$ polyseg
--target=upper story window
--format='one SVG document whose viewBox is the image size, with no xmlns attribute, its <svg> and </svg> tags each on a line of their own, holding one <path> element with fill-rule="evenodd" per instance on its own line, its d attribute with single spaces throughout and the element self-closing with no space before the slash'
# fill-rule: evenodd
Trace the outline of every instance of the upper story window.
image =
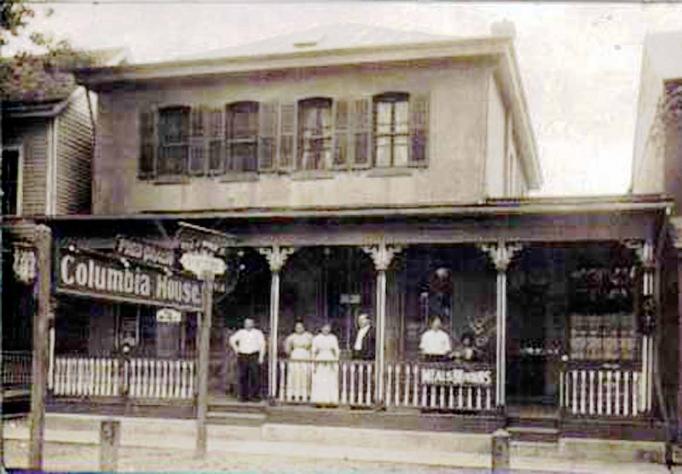
<svg viewBox="0 0 682 474">
<path fill-rule="evenodd" d="M 401 167 L 424 164 L 426 160 L 426 150 L 428 115 L 428 101 L 425 96 L 417 95 L 410 96 L 409 94 L 400 92 L 391 92 L 375 96 L 373 101 L 374 163 L 375 167 Z"/>
<path fill-rule="evenodd" d="M 160 176 L 175 176 L 185 174 L 188 168 L 190 124 L 190 107 L 178 106 L 176 107 L 167 107 L 159 110 L 159 144 L 157 164 L 157 171 Z"/>
<path fill-rule="evenodd" d="M 327 98 L 313 98 L 299 101 L 299 142 L 298 169 L 305 170 L 322 170 L 327 168 L 331 162 L 332 138 L 332 100 Z"/>
<path fill-rule="evenodd" d="M 374 113 L 375 163 L 377 167 L 403 167 L 408 165 L 409 135 L 410 134 L 408 118 L 409 104 L 409 95 L 404 93 L 388 93 L 374 97 Z"/>
<path fill-rule="evenodd" d="M 428 96 L 401 92 L 388 92 L 371 97 L 337 98 L 314 97 L 294 102 L 236 102 L 215 108 L 204 106 L 173 106 L 141 110 L 139 121 L 140 143 L 139 178 L 242 174 L 246 173 L 360 169 L 372 167 L 395 167 L 418 166 L 426 164 L 429 111 Z"/>
<path fill-rule="evenodd" d="M 238 102 L 226 106 L 226 172 L 256 172 L 258 165 L 258 136 L 259 124 L 258 117 L 259 107 L 257 102 Z"/>
<path fill-rule="evenodd" d="M 19 209 L 20 171 L 20 159 L 18 150 L 10 149 L 2 150 L 1 162 L 2 166 L 2 179 L 1 183 L 2 197 L 2 215 L 19 215 Z"/>
</svg>

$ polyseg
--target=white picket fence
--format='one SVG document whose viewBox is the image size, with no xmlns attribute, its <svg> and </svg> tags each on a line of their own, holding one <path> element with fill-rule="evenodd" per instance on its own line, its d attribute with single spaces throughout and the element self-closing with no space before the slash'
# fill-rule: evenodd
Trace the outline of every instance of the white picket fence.
<svg viewBox="0 0 682 474">
<path fill-rule="evenodd" d="M 560 373 L 560 406 L 571 415 L 618 417 L 632 417 L 640 414 L 641 382 L 641 371 L 629 369 L 613 368 L 584 367 L 567 369 Z"/>
<path fill-rule="evenodd" d="M 424 380 L 424 371 L 434 368 L 433 364 L 426 364 L 418 362 L 392 362 L 386 364 L 383 398 L 386 407 L 478 411 L 492 410 L 494 405 L 492 384 L 440 384 L 429 383 Z M 332 364 L 338 378 L 338 405 L 371 407 L 375 401 L 376 378 L 374 361 L 343 360 Z M 323 365 L 329 366 L 330 362 L 302 361 L 291 361 L 283 360 L 278 363 L 278 382 L 277 397 L 280 402 L 304 404 L 316 402 L 311 397 L 312 379 L 317 368 Z"/>
<path fill-rule="evenodd" d="M 133 398 L 162 399 L 185 399 L 194 397 L 195 373 L 195 365 L 193 360 L 174 360 L 143 358 L 135 358 L 124 361 L 114 358 L 90 357 L 55 357 L 52 384 L 54 396 L 116 397 L 126 394 Z"/>
</svg>

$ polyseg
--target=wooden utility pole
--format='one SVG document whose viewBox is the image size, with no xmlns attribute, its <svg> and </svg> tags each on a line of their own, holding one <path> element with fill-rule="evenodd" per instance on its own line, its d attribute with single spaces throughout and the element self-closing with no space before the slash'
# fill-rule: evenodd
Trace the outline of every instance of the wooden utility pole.
<svg viewBox="0 0 682 474">
<path fill-rule="evenodd" d="M 36 281 L 37 289 L 37 309 L 33 322 L 33 331 L 32 374 L 29 455 L 28 469 L 37 471 L 42 469 L 43 461 L 44 430 L 45 420 L 45 402 L 47 391 L 49 324 L 51 297 L 50 299 L 51 267 L 51 247 L 52 241 L 50 228 L 44 225 L 37 225 L 35 233 L 35 242 L 37 253 L 37 269 L 38 277 Z"/>
<path fill-rule="evenodd" d="M 212 321 L 213 289 L 214 276 L 212 272 L 204 272 L 202 276 L 203 284 L 203 308 L 200 328 L 199 347 L 198 370 L 197 417 L 197 426 L 196 449 L 195 453 L 197 457 L 202 457 L 206 454 L 207 448 L 207 431 L 206 422 L 208 407 L 208 380 L 210 357 L 210 337 Z"/>
</svg>

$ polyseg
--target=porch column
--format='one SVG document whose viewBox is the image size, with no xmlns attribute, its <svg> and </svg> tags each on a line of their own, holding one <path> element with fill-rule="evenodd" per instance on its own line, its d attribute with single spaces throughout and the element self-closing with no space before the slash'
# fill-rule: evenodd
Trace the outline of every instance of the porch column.
<svg viewBox="0 0 682 474">
<path fill-rule="evenodd" d="M 492 244 L 483 244 L 480 246 L 481 250 L 488 254 L 492 261 L 497 272 L 496 283 L 496 406 L 500 407 L 505 406 L 506 402 L 505 398 L 506 392 L 506 329 L 507 307 L 507 269 L 515 254 L 522 249 L 521 244 L 508 244 L 502 241 Z"/>
<path fill-rule="evenodd" d="M 653 402 L 653 382 L 654 352 L 654 338 L 652 333 L 654 328 L 654 315 L 656 306 L 655 295 L 655 269 L 656 265 L 654 253 L 654 244 L 648 240 L 628 243 L 628 246 L 635 251 L 642 267 L 642 295 L 640 304 L 637 310 L 640 320 L 640 325 L 642 336 L 641 358 L 642 362 L 642 372 L 639 390 L 639 409 L 642 413 L 651 411 Z"/>
<path fill-rule="evenodd" d="M 285 264 L 287 259 L 295 250 L 293 247 L 282 247 L 276 245 L 272 247 L 259 248 L 258 250 L 267 260 L 271 273 L 270 312 L 270 337 L 268 355 L 268 378 L 269 384 L 268 397 L 272 404 L 276 398 L 277 392 L 278 336 L 279 307 L 280 293 L 280 273 Z"/>
<path fill-rule="evenodd" d="M 376 333 L 375 356 L 375 384 L 374 403 L 378 406 L 383 406 L 384 396 L 385 345 L 386 307 L 386 272 L 396 254 L 402 251 L 402 247 L 397 245 L 388 245 L 382 242 L 381 244 L 363 247 L 363 249 L 372 259 L 377 272 L 376 287 Z"/>
<path fill-rule="evenodd" d="M 52 233 L 49 227 L 42 225 L 37 225 L 35 235 L 35 242 L 37 253 L 37 309 L 33 325 L 33 345 L 31 399 L 29 454 L 29 470 L 42 470 L 43 460 L 44 431 L 45 419 L 45 401 L 47 389 L 48 361 L 48 347 L 50 308 L 51 260 Z"/>
</svg>

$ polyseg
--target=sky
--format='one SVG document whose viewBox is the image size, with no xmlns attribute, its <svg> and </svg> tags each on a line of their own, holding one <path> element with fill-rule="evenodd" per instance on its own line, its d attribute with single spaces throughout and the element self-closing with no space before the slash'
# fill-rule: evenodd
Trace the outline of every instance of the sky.
<svg viewBox="0 0 682 474">
<path fill-rule="evenodd" d="M 135 62 L 148 62 L 224 48 L 313 27 L 346 22 L 462 37 L 489 35 L 491 23 L 505 19 L 513 22 L 516 29 L 515 45 L 545 181 L 539 195 L 617 194 L 626 192 L 630 184 L 636 113 L 643 42 L 647 33 L 682 29 L 682 4 L 517 3 L 377 2 L 311 2 L 297 3 L 277 2 L 242 4 L 230 2 L 144 2 L 104 0 L 93 3 L 64 1 L 54 4 L 36 5 L 39 14 L 30 28 L 51 32 L 55 37 L 69 39 L 75 46 L 85 48 L 127 47 Z M 54 12 L 48 17 L 40 13 L 48 7 Z"/>
</svg>

